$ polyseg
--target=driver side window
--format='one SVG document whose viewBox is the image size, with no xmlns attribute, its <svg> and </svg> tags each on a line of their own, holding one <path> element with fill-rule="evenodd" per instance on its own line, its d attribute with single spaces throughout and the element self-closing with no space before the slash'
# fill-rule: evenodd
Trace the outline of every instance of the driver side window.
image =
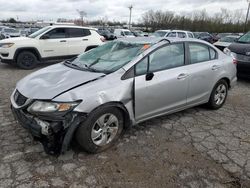
<svg viewBox="0 0 250 188">
<path fill-rule="evenodd" d="M 185 62 L 185 55 L 184 44 L 182 43 L 175 43 L 177 44 L 173 44 L 162 47 L 158 49 L 146 57 L 135 66 L 135 75 L 137 76 L 145 74 L 148 72 L 156 72 L 158 71 L 170 69 L 182 66 L 184 66 Z"/>
<path fill-rule="evenodd" d="M 57 39 L 66 38 L 66 33 L 65 28 L 58 28 L 54 29 L 45 34 L 45 36 L 46 36 L 50 39 Z"/>
</svg>

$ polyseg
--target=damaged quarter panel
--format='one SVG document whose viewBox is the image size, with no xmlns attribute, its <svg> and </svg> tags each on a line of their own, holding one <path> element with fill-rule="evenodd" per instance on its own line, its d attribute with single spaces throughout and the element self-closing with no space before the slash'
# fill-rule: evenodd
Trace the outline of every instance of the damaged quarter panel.
<svg viewBox="0 0 250 188">
<path fill-rule="evenodd" d="M 55 101 L 73 101 L 81 99 L 83 101 L 73 110 L 80 112 L 89 113 L 101 105 L 113 102 L 119 103 L 123 105 L 127 110 L 131 120 L 134 124 L 133 101 L 133 78 L 125 80 L 121 80 L 122 75 L 126 72 L 122 69 L 117 71 L 102 78 L 82 85 L 66 92 L 60 95 L 53 99 Z"/>
</svg>

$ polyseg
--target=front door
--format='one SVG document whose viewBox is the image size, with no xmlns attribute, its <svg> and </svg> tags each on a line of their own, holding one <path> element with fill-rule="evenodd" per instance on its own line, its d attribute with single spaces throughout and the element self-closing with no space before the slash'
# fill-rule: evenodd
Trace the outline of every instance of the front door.
<svg viewBox="0 0 250 188">
<path fill-rule="evenodd" d="M 171 44 L 160 48 L 155 51 L 147 57 L 145 58 L 135 66 L 135 109 L 135 115 L 136 121 L 147 119 L 151 117 L 169 112 L 183 107 L 186 105 L 186 101 L 188 86 L 188 72 L 185 66 L 185 62 L 184 43 L 177 43 L 175 44 Z"/>
<path fill-rule="evenodd" d="M 54 29 L 53 29 L 42 36 L 39 41 L 40 47 L 40 48 L 42 51 L 42 57 L 46 58 L 51 57 L 56 57 L 67 56 L 69 55 L 68 40 L 65 28 L 56 28 Z"/>
</svg>

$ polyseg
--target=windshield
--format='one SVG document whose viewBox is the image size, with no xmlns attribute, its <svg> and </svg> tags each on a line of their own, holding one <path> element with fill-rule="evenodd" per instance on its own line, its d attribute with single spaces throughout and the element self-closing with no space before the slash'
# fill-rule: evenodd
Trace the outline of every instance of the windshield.
<svg viewBox="0 0 250 188">
<path fill-rule="evenodd" d="M 154 36 L 159 37 L 164 37 L 167 33 L 168 32 L 161 31 L 157 31 L 153 33 Z"/>
<path fill-rule="evenodd" d="M 133 36 L 133 34 L 129 31 L 124 31 L 124 34 L 127 36 Z"/>
<path fill-rule="evenodd" d="M 129 62 L 138 55 L 145 50 L 144 44 L 140 44 L 130 43 L 119 41 L 112 41 L 91 50 L 79 56 L 73 61 L 69 64 L 79 68 L 84 69 L 95 72 L 111 73 L 117 70 Z"/>
<path fill-rule="evenodd" d="M 247 33 L 241 37 L 239 38 L 238 42 L 243 43 L 250 43 L 250 32 Z"/>
<path fill-rule="evenodd" d="M 34 38 L 45 32 L 51 28 L 52 27 L 45 27 L 41 29 L 28 36 L 30 38 Z"/>
<path fill-rule="evenodd" d="M 228 36 L 229 37 L 224 37 L 219 40 L 219 41 L 223 42 L 227 42 L 231 43 L 236 41 L 237 38 L 236 37 L 232 37 Z"/>
</svg>

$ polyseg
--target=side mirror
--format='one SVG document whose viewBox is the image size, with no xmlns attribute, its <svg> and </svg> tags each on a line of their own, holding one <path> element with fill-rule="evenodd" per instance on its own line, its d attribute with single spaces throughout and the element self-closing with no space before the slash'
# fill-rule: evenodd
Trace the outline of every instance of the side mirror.
<svg viewBox="0 0 250 188">
<path fill-rule="evenodd" d="M 126 36 L 125 35 L 122 31 L 121 34 L 122 36 Z"/>
<path fill-rule="evenodd" d="M 154 75 L 154 73 L 150 72 L 146 74 L 146 81 L 149 81 L 153 79 Z"/>
<path fill-rule="evenodd" d="M 46 35 L 41 36 L 40 39 L 46 40 L 44 39 L 49 39 L 49 36 L 45 34 Z"/>
</svg>

